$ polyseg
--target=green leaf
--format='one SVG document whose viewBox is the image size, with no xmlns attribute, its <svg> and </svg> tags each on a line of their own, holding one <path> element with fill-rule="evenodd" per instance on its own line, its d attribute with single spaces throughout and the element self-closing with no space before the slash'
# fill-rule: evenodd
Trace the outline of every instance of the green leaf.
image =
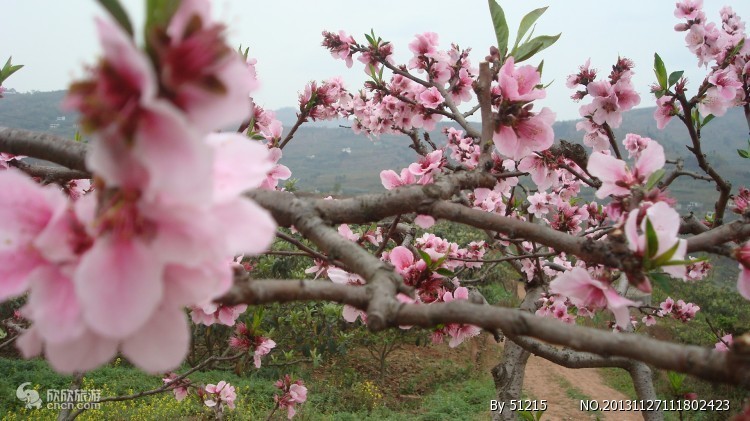
<svg viewBox="0 0 750 421">
<path fill-rule="evenodd" d="M 706 125 L 716 117 L 712 114 L 709 114 L 709 115 L 705 117 L 701 124 L 701 127 L 705 127 L 705 125 Z"/>
<path fill-rule="evenodd" d="M 12 65 L 11 63 L 12 57 L 9 57 L 2 69 L 0 69 L 0 84 L 11 75 L 25 66 L 23 65 Z"/>
<path fill-rule="evenodd" d="M 97 0 L 102 7 L 106 9 L 109 13 L 123 29 L 129 34 L 131 38 L 134 36 L 133 26 L 125 10 L 122 6 L 118 0 Z"/>
<path fill-rule="evenodd" d="M 668 263 L 672 260 L 670 260 L 679 247 L 680 243 L 678 240 L 671 248 L 666 251 L 661 255 L 653 259 L 652 262 L 653 267 L 670 266 Z M 675 264 L 670 264 L 673 265 Z"/>
<path fill-rule="evenodd" d="M 660 169 L 656 171 L 649 177 L 649 178 L 646 185 L 646 190 L 650 190 L 662 179 L 666 172 L 664 169 Z"/>
<path fill-rule="evenodd" d="M 667 89 L 667 75 L 665 66 L 663 61 L 659 55 L 656 52 L 654 55 L 654 70 L 657 80 L 659 84 L 662 89 Z"/>
<path fill-rule="evenodd" d="M 542 74 L 544 64 L 544 60 L 541 60 L 541 61 L 538 67 L 537 66 L 537 71 L 538 71 L 541 78 Z"/>
<path fill-rule="evenodd" d="M 657 235 L 653 226 L 648 216 L 646 219 L 646 241 L 647 239 L 646 248 L 646 256 L 650 259 L 654 257 L 658 250 L 658 240 Z"/>
<path fill-rule="evenodd" d="M 668 372 L 668 377 L 670 385 L 675 393 L 680 393 L 685 379 L 686 375 L 671 371 Z"/>
<path fill-rule="evenodd" d="M 554 36 L 543 35 L 534 38 L 525 43 L 518 48 L 514 56 L 515 62 L 518 63 L 530 58 L 539 52 L 547 48 L 556 42 L 561 37 L 561 33 Z"/>
<path fill-rule="evenodd" d="M 513 46 L 513 50 L 516 50 L 517 46 L 529 29 L 539 18 L 546 11 L 548 7 L 543 7 L 531 11 L 523 17 L 519 26 L 514 47 Z"/>
<path fill-rule="evenodd" d="M 497 47 L 499 51 L 501 62 L 507 53 L 508 47 L 509 30 L 503 9 L 497 2 L 496 0 L 488 0 L 489 7 L 492 20 L 496 36 L 497 43 Z"/>
<path fill-rule="evenodd" d="M 748 159 L 750 159 L 750 151 L 746 150 L 737 149 L 738 154 L 743 158 Z"/>
<path fill-rule="evenodd" d="M 368 42 L 371 46 L 375 46 L 375 40 L 369 35 L 365 33 L 366 34 L 364 34 Z"/>
<path fill-rule="evenodd" d="M 743 37 L 738 43 L 730 52 L 726 57 L 725 60 L 728 60 L 735 56 L 742 48 L 744 44 L 745 39 Z"/>
<path fill-rule="evenodd" d="M 422 259 L 423 260 L 425 261 L 428 267 L 429 267 L 432 265 L 432 261 L 431 257 L 427 253 L 422 250 L 417 249 L 417 251 Z"/>
<path fill-rule="evenodd" d="M 671 285 L 671 277 L 665 273 L 653 272 L 647 275 L 654 285 L 658 286 L 659 288 L 667 293 L 671 293 L 672 288 Z"/>
<path fill-rule="evenodd" d="M 147 43 L 152 29 L 159 26 L 164 26 L 168 23 L 180 4 L 180 0 L 147 0 L 146 5 L 146 23 L 144 29 L 146 36 Z"/>
<path fill-rule="evenodd" d="M 521 418 L 525 421 L 535 421 L 535 417 L 534 416 L 530 411 L 522 410 L 523 411 L 518 411 L 517 414 L 521 416 Z"/>
<path fill-rule="evenodd" d="M 684 72 L 685 71 L 675 71 L 670 74 L 668 80 L 668 87 L 671 87 L 677 83 L 682 76 Z"/>
<path fill-rule="evenodd" d="M 435 272 L 445 277 L 453 277 L 455 276 L 454 272 L 451 271 L 445 268 L 438 268 Z"/>
</svg>

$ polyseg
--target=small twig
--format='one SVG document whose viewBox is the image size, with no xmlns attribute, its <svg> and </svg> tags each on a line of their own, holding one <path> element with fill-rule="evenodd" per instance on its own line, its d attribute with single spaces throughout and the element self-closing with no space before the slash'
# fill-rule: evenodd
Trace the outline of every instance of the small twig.
<svg viewBox="0 0 750 421">
<path fill-rule="evenodd" d="M 388 242 L 395 232 L 401 217 L 401 215 L 397 215 L 394 220 L 391 224 L 386 234 L 386 235 L 383 239 L 383 241 L 375 253 L 376 257 L 380 258 L 383 252 L 387 246 Z"/>
</svg>

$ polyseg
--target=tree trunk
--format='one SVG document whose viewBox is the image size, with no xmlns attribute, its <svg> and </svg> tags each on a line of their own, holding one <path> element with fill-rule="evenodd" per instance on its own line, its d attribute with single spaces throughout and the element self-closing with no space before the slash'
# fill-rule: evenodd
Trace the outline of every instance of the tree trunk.
<svg viewBox="0 0 750 421">
<path fill-rule="evenodd" d="M 530 355 L 530 353 L 522 348 L 506 337 L 504 347 L 503 360 L 491 370 L 497 393 L 498 408 L 502 408 L 502 410 L 495 410 L 492 415 L 493 421 L 506 420 L 517 420 L 516 412 L 510 410 L 510 400 L 520 400 L 522 391 L 526 364 Z M 520 311 L 536 311 L 536 304 L 542 292 L 541 287 L 535 287 L 528 290 L 520 306 Z"/>
</svg>

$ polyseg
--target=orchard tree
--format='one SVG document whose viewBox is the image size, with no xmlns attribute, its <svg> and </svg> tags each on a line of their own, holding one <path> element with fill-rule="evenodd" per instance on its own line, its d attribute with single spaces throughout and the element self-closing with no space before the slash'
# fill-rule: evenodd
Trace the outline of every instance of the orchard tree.
<svg viewBox="0 0 750 421">
<path fill-rule="evenodd" d="M 617 367 L 629 372 L 640 400 L 657 399 L 651 366 L 746 388 L 750 386 L 749 337 L 720 333 L 715 349 L 656 340 L 633 331 L 670 317 L 686 322 L 695 318 L 699 306 L 670 298 L 654 307 L 649 302 L 653 283 L 696 282 L 708 274 L 711 254 L 736 259 L 739 265 L 738 293 L 750 300 L 750 190 L 733 188 L 702 149 L 701 129 L 732 107 L 742 107 L 750 125 L 750 51 L 743 21 L 727 6 L 717 22 L 709 22 L 700 0 L 679 1 L 674 11 L 688 46 L 708 72 L 701 84 L 690 83 L 655 55 L 653 98 L 641 98 L 631 82 L 635 63 L 620 56 L 606 75 L 586 63 L 565 82 L 580 105 L 582 144 L 556 140 L 552 127 L 556 113 L 535 103 L 546 96 L 542 63 L 526 64 L 561 36 L 533 35 L 532 27 L 547 8 L 532 11 L 522 19 L 513 43 L 501 6 L 488 0 L 497 43 L 477 67 L 469 59 L 469 49 L 440 46 L 438 33 L 419 33 L 407 48 L 414 54 L 407 64 L 394 62 L 392 44 L 372 32 L 359 41 L 343 31 L 323 33 L 322 44 L 334 58 L 363 67 L 368 79 L 361 90 L 347 90 L 339 78 L 307 84 L 299 95 L 298 121 L 284 134 L 281 123 L 250 96 L 257 83 L 253 59 L 226 44 L 224 26 L 211 20 L 208 0 L 147 1 L 144 46 L 135 45 L 132 22 L 117 1 L 101 1 L 113 18 L 96 20 L 103 55 L 69 91 L 63 106 L 79 112 L 87 143 L 11 128 L 0 128 L 0 300 L 21 299 L 24 306 L 12 322 L 15 343 L 25 357 L 42 356 L 60 373 L 84 373 L 122 355 L 146 373 L 165 373 L 178 367 L 188 354 L 191 338 L 187 310 L 193 323 L 235 326 L 225 354 L 210 357 L 187 372 L 166 374 L 163 387 L 129 396 L 101 398 L 102 403 L 172 391 L 178 400 L 195 393 L 219 418 L 234 407 L 235 388 L 223 381 L 201 387 L 191 383 L 188 375 L 214 362 L 252 356 L 256 368 L 277 343 L 254 326 L 235 321 L 251 305 L 297 301 L 325 301 L 343 304 L 343 318 L 351 323 L 360 318 L 372 331 L 417 326 L 432 329 L 432 341 L 454 347 L 485 330 L 505 341 L 503 360 L 492 371 L 500 402 L 520 399 L 526 361 L 531 353 L 567 367 Z M 304 122 L 348 117 L 355 132 L 368 135 L 403 134 L 416 154 L 414 162 L 404 169 L 384 169 L 379 176 L 387 192 L 337 199 L 298 195 L 279 186 L 292 172 L 278 160 Z M 674 120 L 683 125 L 691 157 L 667 156 L 659 142 L 632 132 L 618 140 L 614 134 L 627 110 L 652 100 L 659 129 Z M 471 270 L 491 270 L 500 260 L 513 267 L 527 290 L 519 309 L 492 306 L 461 282 Z M 312 260 L 309 279 L 256 279 L 251 257 L 265 254 L 275 238 L 289 243 Z M 706 219 L 679 215 L 669 188 L 680 176 L 713 183 L 718 191 L 712 214 Z M 287 377 L 278 380 L 274 407 L 291 417 L 308 396 L 303 381 Z M 478 228 L 487 236 L 462 245 L 429 232 L 437 220 Z M 607 331 L 576 324 L 599 313 L 612 321 Z M 662 419 L 662 411 L 649 407 L 642 412 L 645 419 Z M 55 167 L 24 163 L 25 156 L 60 164 Z M 447 121 L 439 141 L 427 133 Z M 685 160 L 695 160 L 701 172 L 685 171 Z M 515 419 L 508 406 L 496 419 Z M 2 79 L 19 68 L 8 61 Z M 580 197 L 588 191 L 597 197 L 589 203 Z M 235 123 L 237 132 L 218 132 Z M 416 237 L 415 226 L 427 231 Z"/>
</svg>

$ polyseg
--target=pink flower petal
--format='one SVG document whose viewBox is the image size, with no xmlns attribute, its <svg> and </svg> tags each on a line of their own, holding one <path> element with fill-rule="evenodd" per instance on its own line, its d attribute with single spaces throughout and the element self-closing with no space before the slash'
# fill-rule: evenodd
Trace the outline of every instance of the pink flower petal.
<svg viewBox="0 0 750 421">
<path fill-rule="evenodd" d="M 224 227 L 223 237 L 226 242 L 227 252 L 231 255 L 240 253 L 253 254 L 258 254 L 268 249 L 275 236 L 277 225 L 270 213 L 249 199 L 240 198 L 235 199 L 214 207 L 212 212 L 215 217 Z"/>
<path fill-rule="evenodd" d="M 148 109 L 139 114 L 139 124 L 135 135 L 136 139 L 131 153 L 137 156 L 148 174 L 149 179 L 147 193 L 147 199 L 159 195 L 170 202 L 195 204 L 199 206 L 209 201 L 212 185 L 211 176 L 212 150 L 203 141 L 181 113 L 165 101 L 151 103 Z"/>
<path fill-rule="evenodd" d="M 123 338 L 142 328 L 162 299 L 163 287 L 163 265 L 156 252 L 136 239 L 126 240 L 119 240 L 108 237 L 98 238 L 94 245 L 82 258 L 74 276 L 77 294 L 81 301 L 84 317 L 88 325 L 97 333 L 114 338 Z"/>
<path fill-rule="evenodd" d="M 122 347 L 122 353 L 139 368 L 150 373 L 164 372 L 178 367 L 187 354 L 190 341 L 190 330 L 185 316 L 180 308 L 168 306 L 162 306 L 154 312 L 153 317 L 140 329 L 131 336 L 124 340 Z"/>
<path fill-rule="evenodd" d="M 261 144 L 237 133 L 208 134 L 206 140 L 214 151 L 214 200 L 219 203 L 230 199 L 246 191 L 260 186 L 265 179 L 267 174 L 274 166 L 271 156 L 267 148 Z"/>
<path fill-rule="evenodd" d="M 739 292 L 745 299 L 750 300 L 750 269 L 740 264 L 740 269 L 741 271 L 738 277 L 737 287 Z"/>
<path fill-rule="evenodd" d="M 70 374 L 76 372 L 83 372 L 88 371 L 108 362 L 115 356 L 117 349 L 117 341 L 98 335 L 90 331 L 88 331 L 76 339 L 57 344 L 53 343 L 46 343 L 45 353 L 49 362 L 55 370 L 61 373 Z"/>
<path fill-rule="evenodd" d="M 39 335 L 49 342 L 58 343 L 75 339 L 84 333 L 85 329 L 82 318 L 81 311 L 72 281 L 52 265 L 48 265 L 34 272 L 32 279 L 32 292 L 29 296 L 28 303 L 25 308 Z"/>
<path fill-rule="evenodd" d="M 411 251 L 407 248 L 403 246 L 396 246 L 390 253 L 389 258 L 391 263 L 396 267 L 397 271 L 400 271 L 406 269 L 414 263 L 414 256 Z"/>
</svg>

